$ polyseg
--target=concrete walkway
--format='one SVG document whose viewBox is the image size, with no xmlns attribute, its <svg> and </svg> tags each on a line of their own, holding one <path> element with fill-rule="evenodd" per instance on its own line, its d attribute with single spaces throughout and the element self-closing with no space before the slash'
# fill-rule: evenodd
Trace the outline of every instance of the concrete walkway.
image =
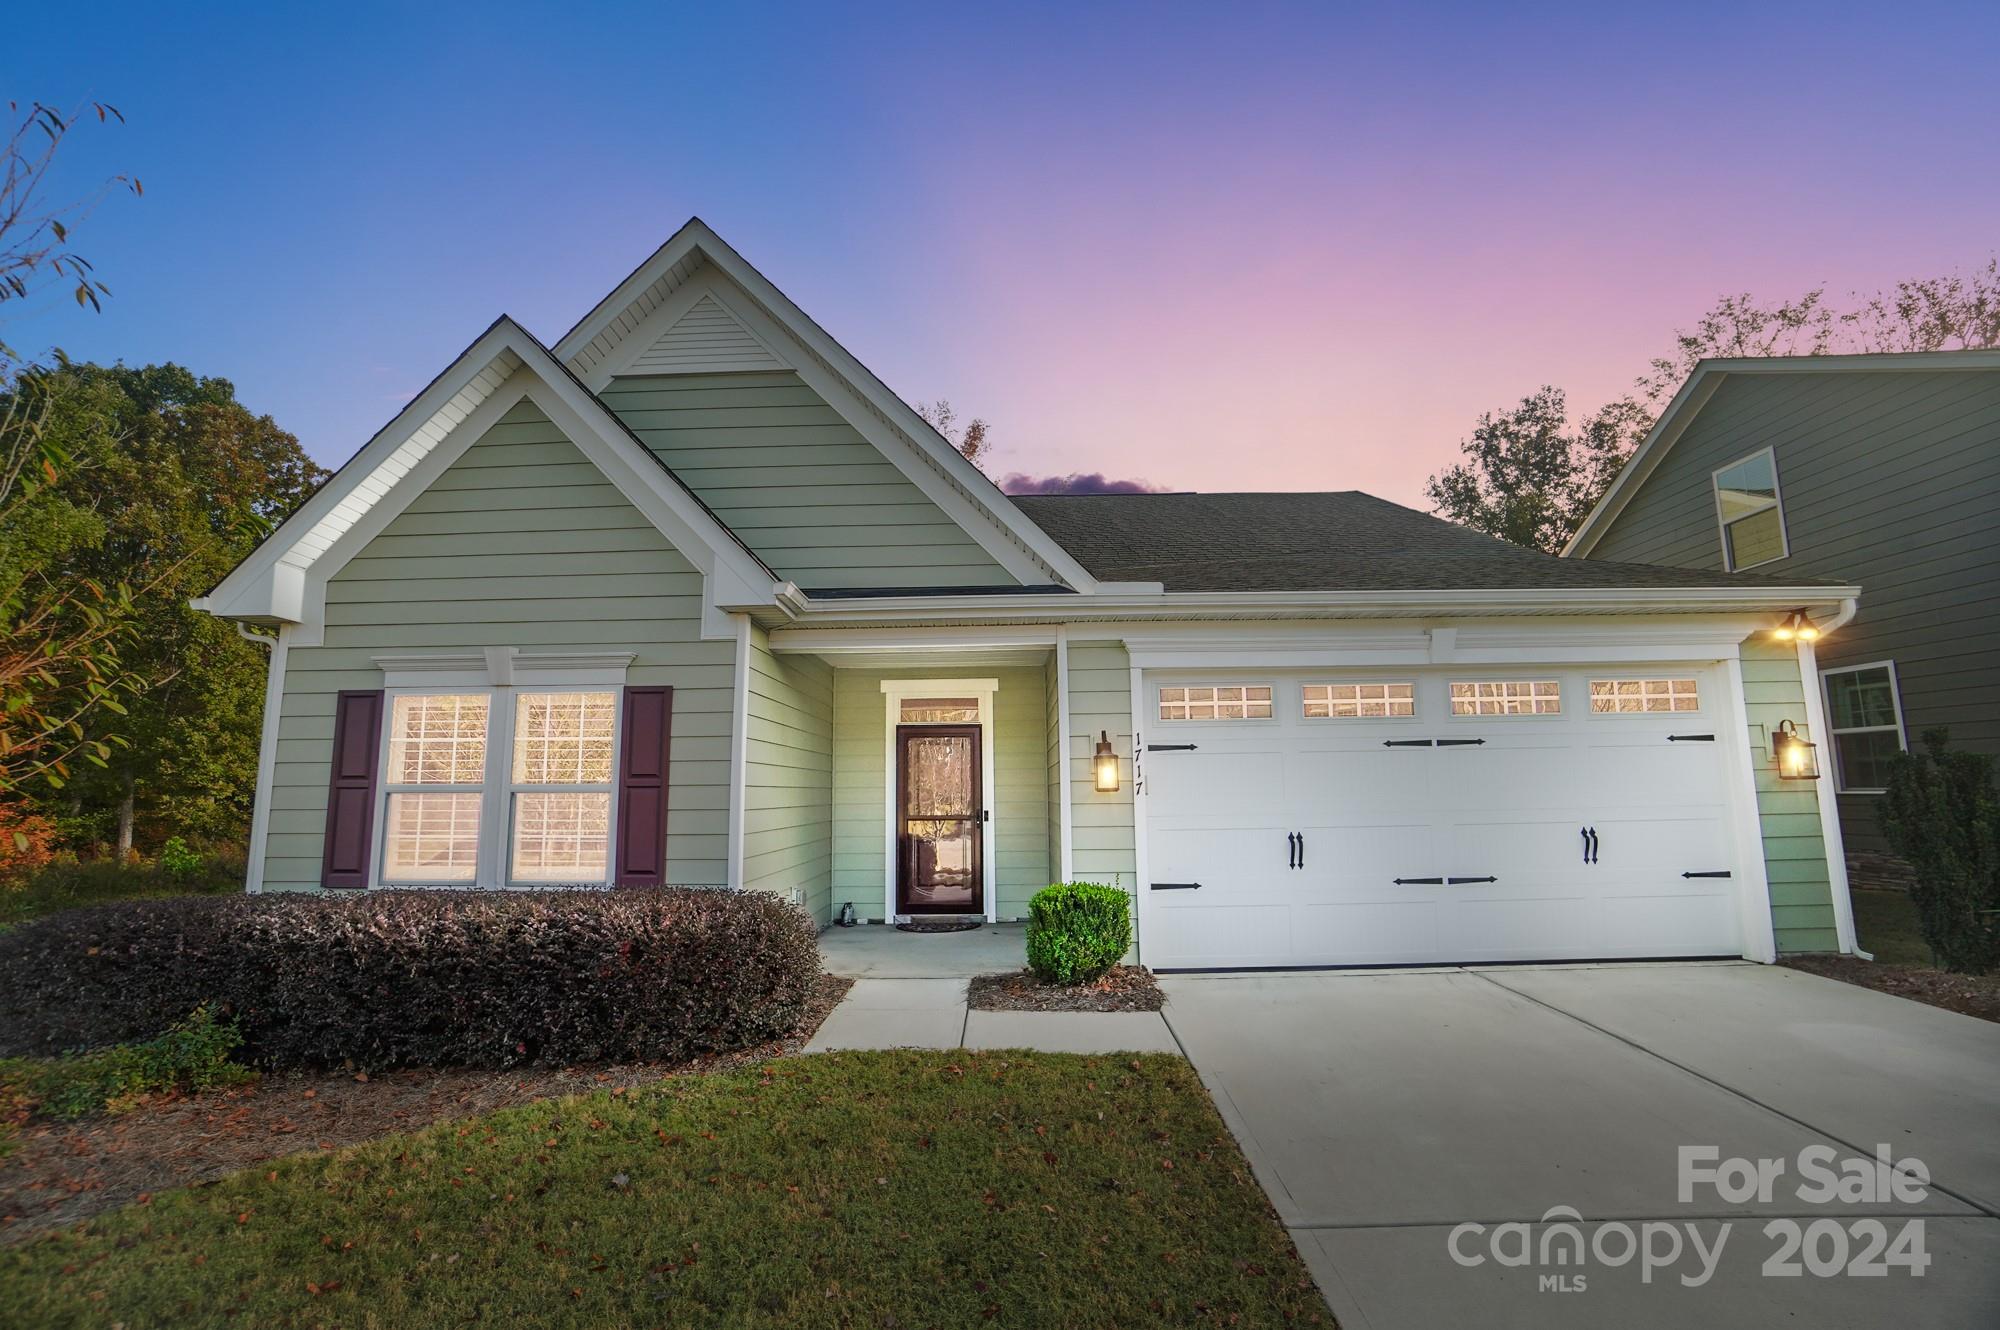
<svg viewBox="0 0 2000 1330">
<path fill-rule="evenodd" d="M 1792 971 L 1745 965 L 1518 968 L 1166 978 L 1168 1023 L 1206 1082 L 1346 1330 L 1459 1325 L 1490 1327 L 1648 1326 L 1987 1327 L 2000 1320 L 2000 1026 Z M 1764 1273 L 1781 1240 L 1765 1224 L 1838 1220 L 1820 1250 L 1861 1255 L 1864 1219 L 1879 1220 L 1890 1238 L 1919 1218 L 1930 1263 L 1922 1277 Z M 1798 1151 L 1821 1144 L 1843 1159 L 1865 1160 L 1879 1143 L 1927 1165 L 1935 1182 L 1921 1203 L 1812 1204 L 1799 1197 Z M 1576 1212 L 1582 1232 L 1616 1256 L 1624 1243 L 1609 1227 L 1655 1225 L 1662 1255 L 1671 1232 L 1683 1255 L 1643 1279 L 1641 1261 L 1543 1264 L 1544 1217 L 1558 1205 Z M 1678 1200 L 1679 1147 L 1713 1146 L 1721 1156 L 1784 1161 L 1769 1198 L 1729 1203 L 1708 1186 Z M 1495 1227 L 1526 1223 L 1537 1259 L 1509 1266 L 1494 1258 Z M 1468 1221 L 1488 1226 L 1459 1240 L 1477 1267 L 1454 1262 L 1448 1246 L 1454 1227 Z M 1694 1239 L 1725 1246 L 1701 1285 Z"/>
</svg>

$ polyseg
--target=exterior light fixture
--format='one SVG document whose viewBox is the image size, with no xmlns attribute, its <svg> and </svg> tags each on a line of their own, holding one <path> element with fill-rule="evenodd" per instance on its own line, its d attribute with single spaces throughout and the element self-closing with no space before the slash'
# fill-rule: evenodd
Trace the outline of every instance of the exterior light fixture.
<svg viewBox="0 0 2000 1330">
<path fill-rule="evenodd" d="M 1106 731 L 1101 731 L 1094 752 L 1094 785 L 1098 792 L 1116 792 L 1120 785 L 1119 762 Z"/>
<path fill-rule="evenodd" d="M 1792 720 L 1781 720 L 1773 737 L 1773 749 L 1781 778 L 1796 780 L 1816 780 L 1820 773 L 1817 765 L 1815 745 L 1799 736 Z"/>
<path fill-rule="evenodd" d="M 1820 631 L 1803 612 L 1794 610 L 1780 626 L 1773 631 L 1773 636 L 1780 641 L 1791 641 L 1795 640 L 1810 643 L 1815 641 L 1821 636 Z"/>
</svg>

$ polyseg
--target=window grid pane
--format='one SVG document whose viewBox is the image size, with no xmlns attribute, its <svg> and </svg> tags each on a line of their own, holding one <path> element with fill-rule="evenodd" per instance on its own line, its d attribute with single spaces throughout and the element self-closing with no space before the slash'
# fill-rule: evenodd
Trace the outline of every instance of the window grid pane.
<svg viewBox="0 0 2000 1330">
<path fill-rule="evenodd" d="M 571 693 L 522 693 L 517 699 L 512 774 L 516 785 L 575 785 L 608 784 L 611 779 L 617 696 L 609 692 L 575 692 Z"/>
<path fill-rule="evenodd" d="M 384 879 L 396 882 L 471 882 L 476 876 L 481 797 L 477 794 L 392 793 L 388 797 L 384 858 Z"/>
<path fill-rule="evenodd" d="M 1370 682 L 1366 683 L 1304 684 L 1302 689 L 1303 715 L 1308 718 L 1369 718 L 1414 716 L 1413 683 Z"/>
<path fill-rule="evenodd" d="M 1693 712 L 1699 710 L 1698 684 L 1693 678 L 1657 678 L 1652 679 L 1591 680 L 1589 684 L 1591 712 L 1601 714 Z"/>
<path fill-rule="evenodd" d="M 1560 681 L 1552 680 L 1502 680 L 1488 681 L 1451 682 L 1449 686 L 1452 714 L 1488 716 L 1507 715 L 1560 714 Z"/>
<path fill-rule="evenodd" d="M 1159 717 L 1162 721 L 1177 720 L 1217 720 L 1268 719 L 1272 717 L 1272 688 L 1268 685 L 1225 685 L 1164 688 L 1160 690 Z"/>
<path fill-rule="evenodd" d="M 481 785 L 484 780 L 489 698 L 483 694 L 407 694 L 394 697 L 386 776 L 389 785 Z"/>
<path fill-rule="evenodd" d="M 1827 675 L 1831 727 L 1836 731 L 1896 724 L 1895 702 L 1889 670 L 1885 667 Z"/>
<path fill-rule="evenodd" d="M 1899 732 L 1892 728 L 1837 733 L 1833 737 L 1839 767 L 1841 789 L 1849 791 L 1886 789 L 1891 763 L 1903 751 Z"/>
<path fill-rule="evenodd" d="M 545 883 L 602 883 L 607 876 L 610 793 L 522 793 L 515 794 L 510 881 Z"/>
</svg>

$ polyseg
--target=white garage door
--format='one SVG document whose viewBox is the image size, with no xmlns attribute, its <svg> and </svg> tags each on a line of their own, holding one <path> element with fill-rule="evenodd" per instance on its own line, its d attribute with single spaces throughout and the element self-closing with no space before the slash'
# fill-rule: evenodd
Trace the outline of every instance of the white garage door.
<svg viewBox="0 0 2000 1330">
<path fill-rule="evenodd" d="M 1148 877 L 1141 915 L 1141 954 L 1152 968 L 1218 968 L 1741 954 L 1718 675 L 1692 666 L 1642 670 L 1389 671 L 1370 674 L 1149 674 L 1142 730 Z"/>
</svg>

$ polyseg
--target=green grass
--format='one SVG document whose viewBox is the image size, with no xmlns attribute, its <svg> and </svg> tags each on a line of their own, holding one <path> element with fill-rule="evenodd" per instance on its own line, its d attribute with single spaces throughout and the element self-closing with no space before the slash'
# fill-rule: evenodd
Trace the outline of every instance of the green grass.
<svg viewBox="0 0 2000 1330">
<path fill-rule="evenodd" d="M 108 860 L 49 864 L 18 882 L 0 884 L 0 927 L 71 908 L 131 898 L 241 892 L 245 881 L 243 861 L 219 856 L 207 860 L 200 871 L 188 878 L 174 877 L 150 862 L 122 863 Z"/>
<path fill-rule="evenodd" d="M 1906 892 L 1855 888 L 1851 891 L 1857 940 L 1862 950 L 1871 952 L 1879 963 L 1926 968 L 1934 966 L 1932 950 L 1919 931 L 1917 911 Z"/>
<path fill-rule="evenodd" d="M 622 1097 L 604 1093 L 524 1107 L 237 1175 L 213 1186 L 169 1193 L 0 1257 L 0 1302 L 19 1325 L 436 1327 L 441 1326 L 1070 1326 L 1330 1324 L 1330 1317 L 1191 1068 L 1180 1058 L 904 1052 L 837 1054 L 772 1062 L 748 1071 L 672 1079 Z"/>
</svg>

